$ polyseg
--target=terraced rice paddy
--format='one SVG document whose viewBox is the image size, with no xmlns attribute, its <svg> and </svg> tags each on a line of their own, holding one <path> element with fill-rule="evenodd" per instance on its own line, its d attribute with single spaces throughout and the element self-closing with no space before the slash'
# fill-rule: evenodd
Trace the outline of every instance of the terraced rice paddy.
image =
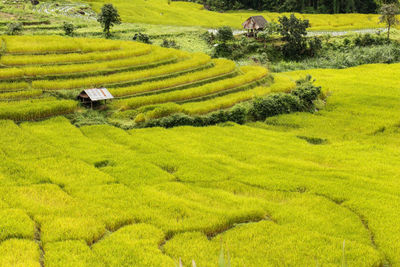
<svg viewBox="0 0 400 267">
<path fill-rule="evenodd" d="M 241 11 L 221 13 L 206 10 L 202 5 L 194 3 L 178 1 L 150 0 L 137 0 L 133 1 L 117 0 L 108 1 L 100 0 L 85 0 L 85 2 L 91 5 L 95 11 L 99 11 L 104 3 L 111 3 L 117 7 L 120 13 L 122 18 L 125 22 L 138 23 L 160 24 L 186 26 L 201 26 L 211 28 L 215 28 L 225 26 L 229 26 L 237 29 L 242 28 L 241 24 L 250 16 L 258 15 L 262 15 L 269 21 L 277 21 L 278 17 L 289 14 L 268 12 L 250 11 Z M 343 30 L 376 28 L 383 27 L 379 24 L 379 15 L 373 14 L 309 14 L 296 14 L 297 17 L 310 20 L 311 29 L 316 31 L 323 30 L 338 31 Z"/>
<path fill-rule="evenodd" d="M 78 105 L 74 98 L 61 100 L 53 97 L 57 91 L 70 92 L 69 96 L 76 96 L 80 90 L 97 87 L 107 87 L 116 99 L 110 107 L 118 111 L 141 108 L 145 106 L 178 103 L 179 110 L 188 114 L 203 114 L 222 108 L 227 108 L 256 96 L 265 95 L 273 91 L 289 91 L 293 86 L 293 81 L 275 82 L 265 68 L 253 66 L 237 68 L 233 61 L 221 59 L 213 59 L 202 53 L 191 53 L 133 42 L 123 41 L 111 41 L 99 39 L 69 38 L 54 36 L 4 36 L 2 40 L 3 54 L 0 60 L 0 118 L 19 121 L 39 119 L 74 112 Z M 190 106 L 207 104 L 200 110 Z M 217 102 L 211 104 L 214 98 Z M 275 89 L 269 90 L 272 85 Z"/>
<path fill-rule="evenodd" d="M 256 123 L 243 126 L 231 125 L 196 128 L 190 127 L 139 129 L 127 131 L 107 125 L 75 127 L 65 118 L 57 117 L 39 122 L 25 122 L 18 125 L 11 121 L 0 121 L 0 228 L 0 266 L 175 266 L 180 258 L 185 266 L 190 266 L 193 259 L 198 266 L 218 266 L 221 250 L 233 266 L 400 266 L 400 247 L 399 150 L 399 90 L 400 64 L 387 65 L 377 64 L 342 70 L 313 70 L 280 74 L 274 79 L 283 83 L 310 73 L 330 96 L 326 108 L 314 114 L 300 113 L 270 118 L 264 123 Z M 185 108 L 200 109 L 196 103 L 186 103 Z M 237 99 L 250 90 L 229 96 Z"/>
</svg>

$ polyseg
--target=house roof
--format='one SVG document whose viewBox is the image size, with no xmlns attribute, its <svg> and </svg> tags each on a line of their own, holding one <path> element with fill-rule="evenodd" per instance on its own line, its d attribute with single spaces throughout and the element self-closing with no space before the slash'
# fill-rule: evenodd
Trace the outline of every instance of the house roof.
<svg viewBox="0 0 400 267">
<path fill-rule="evenodd" d="M 81 92 L 81 94 L 85 93 L 90 99 L 92 101 L 105 100 L 114 98 L 109 91 L 105 88 L 94 88 L 92 89 L 87 89 Z"/>
<path fill-rule="evenodd" d="M 255 29 L 264 28 L 265 26 L 268 22 L 264 17 L 260 15 L 261 16 L 253 16 L 248 18 L 242 25 L 246 28 Z"/>
</svg>

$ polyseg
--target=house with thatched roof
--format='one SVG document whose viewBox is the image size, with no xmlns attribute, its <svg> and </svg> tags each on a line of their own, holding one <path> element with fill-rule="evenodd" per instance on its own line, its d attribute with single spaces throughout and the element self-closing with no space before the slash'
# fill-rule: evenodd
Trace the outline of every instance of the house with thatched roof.
<svg viewBox="0 0 400 267">
<path fill-rule="evenodd" d="M 241 25 L 245 28 L 244 29 L 248 30 L 248 34 L 251 35 L 256 35 L 256 32 L 263 30 L 266 26 L 268 22 L 263 16 L 253 16 L 251 17 L 250 17 Z"/>
</svg>

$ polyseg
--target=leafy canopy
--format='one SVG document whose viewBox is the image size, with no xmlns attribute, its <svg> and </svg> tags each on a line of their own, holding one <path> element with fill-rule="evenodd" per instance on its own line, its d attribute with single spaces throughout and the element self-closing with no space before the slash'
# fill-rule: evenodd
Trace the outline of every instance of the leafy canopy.
<svg viewBox="0 0 400 267">
<path fill-rule="evenodd" d="M 121 24 L 121 19 L 119 14 L 116 8 L 111 4 L 105 4 L 102 8 L 98 18 L 98 22 L 102 25 L 104 33 L 105 33 L 108 38 L 110 35 L 110 28 L 114 26 L 116 24 Z"/>
<path fill-rule="evenodd" d="M 381 23 L 385 23 L 387 25 L 388 33 L 388 38 L 390 38 L 390 30 L 393 25 L 399 24 L 399 21 L 396 16 L 399 14 L 399 8 L 398 4 L 394 3 L 390 3 L 392 4 L 385 4 L 381 7 L 380 12 L 381 13 L 380 20 Z"/>
</svg>

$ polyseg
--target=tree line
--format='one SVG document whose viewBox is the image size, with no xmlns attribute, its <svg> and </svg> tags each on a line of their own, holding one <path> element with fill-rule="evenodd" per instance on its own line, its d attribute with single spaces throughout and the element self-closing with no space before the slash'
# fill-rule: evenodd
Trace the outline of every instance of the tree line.
<svg viewBox="0 0 400 267">
<path fill-rule="evenodd" d="M 376 13 L 379 11 L 379 7 L 383 4 L 397 3 L 399 0 L 187 0 L 189 1 L 201 3 L 208 9 L 221 11 L 226 10 L 251 9 L 258 10 L 264 10 L 274 12 L 290 12 L 313 13 L 324 13 L 328 14 L 345 13 Z"/>
</svg>

